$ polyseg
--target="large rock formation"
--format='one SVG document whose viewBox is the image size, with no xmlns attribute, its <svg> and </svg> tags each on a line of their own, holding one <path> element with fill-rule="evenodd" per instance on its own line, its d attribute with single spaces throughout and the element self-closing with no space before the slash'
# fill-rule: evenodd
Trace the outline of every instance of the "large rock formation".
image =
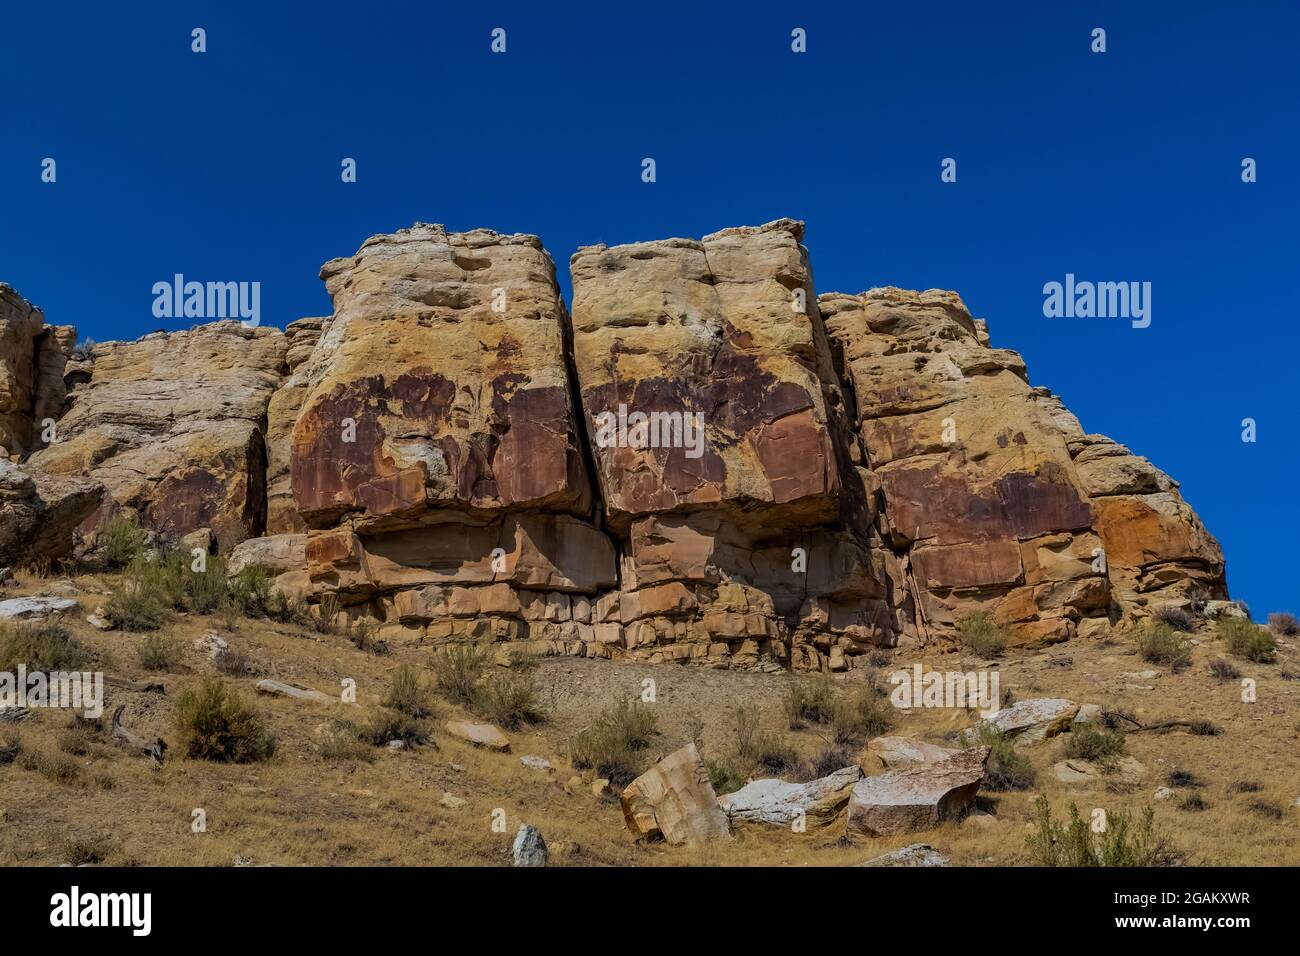
<svg viewBox="0 0 1300 956">
<path fill-rule="evenodd" d="M 986 611 L 1028 644 L 1090 635 L 1158 605 L 1225 596 L 1222 554 L 1165 473 L 1107 438 L 1088 434 L 1048 390 L 1031 386 L 1019 355 L 992 347 L 986 326 L 951 292 L 883 289 L 816 296 L 801 224 L 789 219 L 691 238 L 582 248 L 572 258 L 573 320 L 560 297 L 553 262 L 536 237 L 422 224 L 367 240 L 356 254 L 321 268 L 334 313 L 291 323 L 284 332 L 227 322 L 96 347 L 92 360 L 74 358 L 72 330 L 45 327 L 39 311 L 0 285 L 0 440 L 24 469 L 7 481 L 0 517 L 0 546 L 25 540 L 44 519 L 62 543 L 103 484 L 104 499 L 85 526 L 118 509 L 171 536 L 211 527 L 235 566 L 263 565 L 285 591 L 379 623 L 384 640 L 527 642 L 532 651 L 732 666 L 844 670 L 874 647 L 949 637 L 965 616 Z M 43 448 L 41 422 L 58 417 L 54 443 Z"/>
<path fill-rule="evenodd" d="M 389 636 L 408 639 L 431 637 L 554 638 L 578 652 L 595 642 L 589 615 L 574 621 L 571 595 L 594 595 L 616 584 L 613 547 L 589 521 L 592 493 L 566 362 L 567 315 L 555 279 L 553 263 L 536 237 L 479 230 L 449 234 L 443 227 L 419 224 L 396 234 L 371 238 L 352 258 L 332 260 L 321 271 L 336 308 L 317 344 L 290 382 L 302 392 L 289 447 L 291 486 L 298 513 L 310 533 L 307 546 L 308 573 L 318 594 L 335 593 L 342 602 L 391 624 Z M 540 623 L 533 636 L 524 620 Z"/>
<path fill-rule="evenodd" d="M 891 558 L 873 527 L 874 480 L 851 449 L 843 430 L 844 400 L 814 296 L 801 223 L 785 219 L 762 227 L 723 230 L 700 241 L 675 239 L 616 247 L 588 246 L 573 256 L 575 363 L 608 525 L 623 553 L 618 644 L 634 657 L 756 662 L 784 660 L 792 651 L 798 664 L 818 661 L 823 651 L 893 643 L 905 628 L 905 594 L 890 587 Z"/>
<path fill-rule="evenodd" d="M 264 436 L 267 406 L 280 379 L 286 347 L 284 334 L 273 328 L 248 328 L 233 320 L 178 332 L 150 334 L 134 342 L 104 342 L 96 347 L 90 380 L 72 391 L 70 409 L 57 423 L 55 440 L 30 458 L 30 467 L 50 475 L 88 476 L 102 483 L 108 491 L 98 516 L 120 510 L 133 514 L 142 525 L 176 538 L 199 528 L 211 528 L 224 549 L 264 530 L 266 515 L 266 453 Z"/>
</svg>

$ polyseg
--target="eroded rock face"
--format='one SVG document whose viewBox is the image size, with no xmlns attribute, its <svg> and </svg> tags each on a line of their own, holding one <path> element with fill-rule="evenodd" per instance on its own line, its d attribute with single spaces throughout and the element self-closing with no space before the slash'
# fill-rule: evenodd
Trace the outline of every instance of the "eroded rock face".
<svg viewBox="0 0 1300 956">
<path fill-rule="evenodd" d="M 100 343 L 89 381 L 76 389 L 70 410 L 57 422 L 57 440 L 31 457 L 31 467 L 55 476 L 88 476 L 104 485 L 107 494 L 97 518 L 116 509 L 131 512 L 143 525 L 177 538 L 199 528 L 211 528 L 223 550 L 264 530 L 266 502 L 266 451 L 263 433 L 268 403 L 281 377 L 286 341 L 279 329 L 246 327 L 235 321 L 224 321 L 183 331 L 148 335 L 134 342 Z"/>
<path fill-rule="evenodd" d="M 291 470 L 292 432 L 309 389 L 310 359 L 325 327 L 329 325 L 329 318 L 304 318 L 289 324 L 284 330 L 288 340 L 285 356 L 286 378 L 282 380 L 270 399 L 267 411 L 266 443 L 267 447 L 267 509 L 266 530 L 269 535 L 305 532 L 308 528 L 299 513 L 292 489 Z"/>
<path fill-rule="evenodd" d="M 0 283 L 0 447 L 5 455 L 26 455 L 42 446 L 41 423 L 47 419 L 57 419 L 62 412 L 65 397 L 64 370 L 76 341 L 76 332 L 69 326 L 45 326 L 42 311 L 26 300 L 7 284 Z"/>
<path fill-rule="evenodd" d="M 648 659 L 695 658 L 717 661 L 786 661 L 792 651 L 803 666 L 818 666 L 832 647 L 839 647 L 838 670 L 846 666 L 843 654 L 897 641 L 902 599 L 889 585 L 889 557 L 871 530 L 872 478 L 858 462 L 843 422 L 844 402 L 817 307 L 800 222 L 780 220 L 761 227 L 730 229 L 697 240 L 673 239 L 615 247 L 587 246 L 572 256 L 574 360 L 607 523 L 622 551 L 619 642 L 629 655 Z"/>
<path fill-rule="evenodd" d="M 597 647 L 589 609 L 598 592 L 617 586 L 614 544 L 592 522 L 592 487 L 583 450 L 584 439 L 569 385 L 566 339 L 568 320 L 549 256 L 535 237 L 479 230 L 450 234 L 442 226 L 419 224 L 395 234 L 371 238 L 352 258 L 333 260 L 321 269 L 336 312 L 295 333 L 289 359 L 299 361 L 271 404 L 274 527 L 307 529 L 306 570 L 314 595 L 334 594 L 353 614 L 379 619 L 389 640 L 475 639 L 537 643 L 537 651 L 588 654 Z M 287 448 L 289 498 L 281 493 L 280 447 Z M 306 357 L 294 355 L 314 330 L 319 336 Z M 572 596 L 581 596 L 588 613 L 575 621 Z"/>
<path fill-rule="evenodd" d="M 29 471 L 0 458 L 0 565 L 24 565 L 67 557 L 73 552 L 76 527 L 99 507 L 104 490 L 97 482 L 77 476 L 50 476 L 37 471 Z"/>
<path fill-rule="evenodd" d="M 919 597 L 918 626 L 925 632 L 946 633 L 970 612 L 987 611 L 1026 642 L 1065 640 L 1084 624 L 1107 623 L 1138 603 L 1138 592 L 1195 581 L 1214 594 L 1223 590 L 1221 554 L 1161 471 L 1101 436 L 1088 436 L 1048 390 L 1029 386 L 1024 362 L 1015 352 L 991 347 L 984 322 L 974 319 L 955 293 L 884 288 L 856 295 L 827 294 L 818 299 L 839 368 L 847 383 L 868 460 L 882 487 L 889 541 L 904 558 Z M 1140 521 L 1148 525 L 1134 535 L 1144 546 L 1125 536 Z"/>
</svg>

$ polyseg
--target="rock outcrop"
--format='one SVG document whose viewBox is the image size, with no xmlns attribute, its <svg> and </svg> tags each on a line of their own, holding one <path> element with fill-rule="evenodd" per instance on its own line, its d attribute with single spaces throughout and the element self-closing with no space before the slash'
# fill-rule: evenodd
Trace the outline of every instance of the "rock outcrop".
<svg viewBox="0 0 1300 956">
<path fill-rule="evenodd" d="M 930 829 L 944 821 L 961 817 L 971 808 L 984 777 L 989 747 L 979 747 L 959 752 L 946 760 L 865 777 L 854 786 L 849 800 L 847 830 L 850 835 L 884 836 Z"/>
<path fill-rule="evenodd" d="M 130 513 L 144 526 L 176 539 L 199 528 L 211 528 L 223 550 L 264 530 L 266 517 L 266 411 L 284 365 L 285 335 L 273 328 L 247 328 L 235 321 L 225 321 L 178 332 L 149 334 L 136 341 L 98 344 L 90 380 L 72 392 L 70 409 L 57 423 L 55 440 L 30 458 L 31 467 L 50 475 L 87 476 L 103 484 L 108 494 L 93 522 L 116 510 Z"/>
<path fill-rule="evenodd" d="M 222 322 L 75 353 L 72 329 L 45 326 L 40 311 L 0 285 L 0 445 L 22 465 L 0 508 L 0 561 L 30 537 L 60 556 L 75 524 L 87 533 L 108 514 L 123 510 L 170 541 L 210 528 L 233 570 L 260 564 L 286 593 L 377 624 L 385 642 L 471 640 L 521 644 L 534 652 L 770 669 L 851 670 L 878 647 L 948 638 L 968 615 L 985 611 L 1024 644 L 1087 637 L 1158 607 L 1226 598 L 1222 553 L 1164 472 L 1110 439 L 1087 433 L 1049 390 L 1033 387 L 1018 354 L 992 346 L 987 328 L 953 292 L 877 289 L 816 295 L 801 222 L 785 219 L 703 237 L 584 247 L 572 256 L 573 316 L 564 307 L 551 258 L 536 237 L 422 224 L 367 240 L 353 256 L 327 262 L 321 270 L 334 312 L 277 330 Z M 58 419 L 46 447 L 44 421 Z"/>
</svg>

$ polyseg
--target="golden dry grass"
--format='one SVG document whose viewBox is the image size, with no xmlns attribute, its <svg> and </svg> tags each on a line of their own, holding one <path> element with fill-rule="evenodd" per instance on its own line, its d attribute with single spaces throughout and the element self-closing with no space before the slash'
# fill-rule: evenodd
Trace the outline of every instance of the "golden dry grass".
<svg viewBox="0 0 1300 956">
<path fill-rule="evenodd" d="M 389 675 L 403 662 L 426 669 L 431 647 L 396 647 L 387 657 L 362 653 L 343 637 L 316 634 L 296 626 L 244 620 L 228 633 L 218 617 L 180 616 L 165 631 L 182 641 L 184 654 L 171 673 L 142 670 L 136 650 L 144 635 L 96 631 L 83 621 L 112 581 L 86 576 L 69 593 L 84 605 L 66 621 L 110 678 L 164 682 L 165 694 L 109 688 L 104 724 L 116 703 L 126 704 L 125 724 L 137 734 L 175 739 L 171 723 L 177 692 L 213 668 L 193 644 L 194 637 L 215 629 L 248 658 L 256 673 L 229 680 L 265 715 L 279 746 L 270 762 L 246 765 L 212 764 L 170 753 L 161 770 L 115 746 L 106 734 L 92 735 L 75 756 L 59 749 L 72 721 L 64 712 L 38 711 L 20 725 L 0 724 L 0 735 L 15 729 L 26 751 L 75 761 L 78 779 L 67 784 L 16 763 L 0 767 L 0 865 L 62 863 L 70 842 L 108 835 L 109 863 L 227 866 L 239 855 L 259 864 L 502 865 L 521 821 L 538 826 L 553 849 L 552 865 L 846 865 L 912 842 L 932 842 L 960 865 L 1030 864 L 1024 841 L 1034 796 L 1045 792 L 1058 814 L 1073 800 L 1082 810 L 1155 807 L 1157 822 L 1191 864 L 1300 864 L 1300 682 L 1282 679 L 1281 669 L 1300 667 L 1294 641 L 1284 638 L 1276 665 L 1234 661 L 1245 676 L 1257 679 L 1258 703 L 1242 703 L 1239 682 L 1214 680 L 1205 664 L 1224 650 L 1208 629 L 1197 633 L 1191 668 L 1150 678 L 1123 676 L 1150 670 L 1125 635 L 1037 652 L 1009 651 L 1000 663 L 1002 684 L 1020 699 L 1051 695 L 1131 710 L 1143 723 L 1172 718 L 1209 718 L 1224 730 L 1220 736 L 1195 736 L 1183 731 L 1129 734 L 1128 752 L 1146 766 L 1146 777 L 1131 793 L 1073 789 L 1057 781 L 1050 766 L 1062 757 L 1059 739 L 1025 749 L 1039 777 L 1034 791 L 981 795 L 991 815 L 948 824 L 933 831 L 842 846 L 843 821 L 820 831 L 744 830 L 729 842 L 697 851 L 633 843 L 615 797 L 564 789 L 573 772 L 565 756 L 566 739 L 617 696 L 639 697 L 645 679 L 655 680 L 660 730 L 650 756 L 667 753 L 698 733 L 707 755 L 722 755 L 731 747 L 733 711 L 741 703 L 755 709 L 762 727 L 788 734 L 801 755 L 812 756 L 826 744 L 815 728 L 787 732 L 781 704 L 792 677 L 666 665 L 617 664 L 569 658 L 542 659 L 533 673 L 550 720 L 511 734 L 510 754 L 481 751 L 442 732 L 443 720 L 467 715 L 443 701 L 437 704 L 432 745 L 403 751 L 374 749 L 373 760 L 328 760 L 320 754 L 321 731 L 336 715 L 358 720 L 383 697 Z M 323 705 L 254 695 L 253 685 L 263 676 L 303 684 L 333 695 L 348 677 L 357 683 L 359 704 Z M 975 721 L 969 711 L 898 712 L 895 731 L 936 740 Z M 1178 800 L 1153 802 L 1153 793 L 1175 767 L 1204 780 L 1205 811 L 1180 810 Z M 921 661 L 939 670 L 965 670 L 967 652 L 899 654 L 888 670 Z M 66 587 L 56 578 L 26 578 L 3 597 Z M 1263 798 L 1283 807 L 1281 820 L 1251 810 L 1250 801 Z M 544 755 L 556 769 L 541 772 L 520 764 L 522 754 Z M 206 811 L 207 832 L 190 831 L 195 808 Z M 1259 781 L 1261 793 L 1232 793 L 1237 781 Z M 439 805 L 445 792 L 469 801 L 459 810 Z M 504 812 L 504 833 L 491 825 Z"/>
</svg>

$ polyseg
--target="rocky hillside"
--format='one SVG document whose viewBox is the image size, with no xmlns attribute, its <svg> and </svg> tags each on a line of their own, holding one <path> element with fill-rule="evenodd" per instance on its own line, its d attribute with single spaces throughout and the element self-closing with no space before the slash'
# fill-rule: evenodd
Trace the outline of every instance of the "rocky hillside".
<svg viewBox="0 0 1300 956">
<path fill-rule="evenodd" d="M 285 594 L 351 622 L 369 620 L 388 645 L 478 639 L 548 654 L 767 669 L 855 670 L 874 647 L 924 646 L 983 611 L 1025 645 L 1086 638 L 1164 607 L 1227 599 L 1222 552 L 1165 473 L 1111 438 L 1087 433 L 1048 389 L 1032 386 L 1020 355 L 994 345 L 955 292 L 873 289 L 856 294 L 815 292 L 801 223 L 789 219 L 692 238 L 581 248 L 571 257 L 572 315 L 559 292 L 553 260 L 536 237 L 422 224 L 367 240 L 354 256 L 328 261 L 321 270 L 335 312 L 278 329 L 225 322 L 77 350 L 72 329 L 53 325 L 7 285 L 0 292 L 0 565 L 94 559 L 105 520 L 124 513 L 166 544 L 209 547 L 236 566 L 264 565 Z"/>
</svg>

